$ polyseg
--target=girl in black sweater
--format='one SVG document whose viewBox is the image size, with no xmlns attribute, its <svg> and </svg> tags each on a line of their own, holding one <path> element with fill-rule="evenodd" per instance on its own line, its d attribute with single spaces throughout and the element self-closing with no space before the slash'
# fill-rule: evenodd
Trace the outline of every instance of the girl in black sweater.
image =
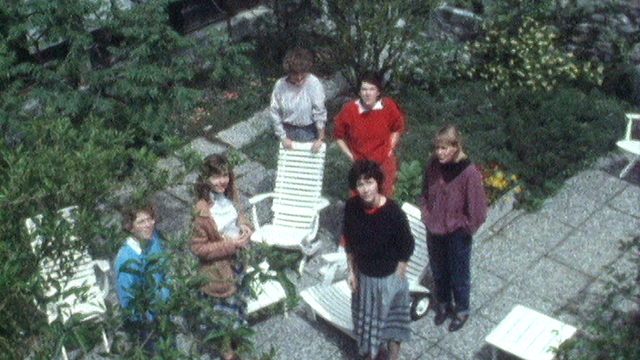
<svg viewBox="0 0 640 360">
<path fill-rule="evenodd" d="M 398 359 L 400 343 L 410 339 L 410 303 L 408 283 L 405 275 L 408 261 L 414 249 L 414 242 L 406 216 L 395 201 L 384 196 L 380 192 L 383 181 L 383 173 L 375 162 L 367 160 L 358 160 L 349 173 L 349 186 L 359 194 L 348 200 L 345 207 L 343 231 L 349 262 L 349 282 L 352 292 L 352 310 L 354 326 L 359 353 L 368 360 L 384 358 L 384 352 L 388 351 L 390 360 Z"/>
</svg>

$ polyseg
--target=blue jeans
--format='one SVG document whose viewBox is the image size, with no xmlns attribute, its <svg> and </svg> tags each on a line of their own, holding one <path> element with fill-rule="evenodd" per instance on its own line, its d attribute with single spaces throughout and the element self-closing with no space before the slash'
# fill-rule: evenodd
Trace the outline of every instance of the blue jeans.
<svg viewBox="0 0 640 360">
<path fill-rule="evenodd" d="M 460 315 L 469 315 L 470 311 L 470 262 L 472 243 L 472 236 L 462 230 L 458 230 L 452 233 L 443 235 L 428 234 L 428 238 L 427 242 L 430 261 L 430 266 L 435 283 L 437 300 L 440 306 L 443 306 L 450 310 L 454 309 L 452 301 L 455 302 L 455 311 Z"/>
</svg>

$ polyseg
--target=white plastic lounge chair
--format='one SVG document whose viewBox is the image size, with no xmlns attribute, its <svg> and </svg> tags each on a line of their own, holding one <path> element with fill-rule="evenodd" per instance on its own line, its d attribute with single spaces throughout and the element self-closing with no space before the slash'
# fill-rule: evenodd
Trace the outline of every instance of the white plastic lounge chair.
<svg viewBox="0 0 640 360">
<path fill-rule="evenodd" d="M 98 319 L 105 314 L 106 308 L 104 300 L 109 290 L 107 272 L 111 267 L 106 260 L 93 260 L 87 251 L 71 250 L 64 253 L 61 258 L 42 256 L 44 239 L 38 232 L 43 219 L 42 214 L 25 220 L 28 233 L 32 236 L 31 246 L 35 256 L 42 257 L 39 263 L 39 270 L 43 280 L 44 292 L 47 302 L 44 308 L 49 324 L 58 319 L 64 324 L 72 317 L 85 321 Z M 73 223 L 72 211 L 77 207 L 68 207 L 59 211 L 61 221 Z M 104 327 L 101 333 L 105 351 L 109 353 L 109 346 Z M 97 270 L 103 273 L 103 281 L 100 287 L 95 272 Z M 67 354 L 64 345 L 61 350 L 63 359 L 67 360 Z M 73 242 L 80 241 L 76 237 L 71 235 L 66 240 Z M 61 269 L 67 269 L 72 268 L 71 273 L 62 274 Z M 73 267 L 69 267 L 68 261 L 74 261 Z M 62 262 L 66 263 L 63 268 Z"/>
<path fill-rule="evenodd" d="M 493 360 L 497 359 L 499 349 L 526 360 L 552 360 L 555 356 L 553 349 L 558 347 L 576 332 L 576 328 L 521 305 L 516 305 L 512 310 L 492 331 L 484 340 L 492 346 Z"/>
<path fill-rule="evenodd" d="M 299 294 L 310 307 L 314 315 L 318 315 L 349 336 L 353 338 L 353 327 L 351 311 L 351 291 L 346 279 L 333 284 L 322 283 L 304 290 Z M 415 242 L 415 249 L 408 265 L 407 276 L 409 283 L 409 289 L 412 296 L 411 315 L 413 320 L 421 319 L 427 312 L 430 303 L 429 290 L 420 284 L 428 261 L 428 255 L 426 241 L 426 231 L 421 219 L 420 210 L 412 204 L 406 203 L 401 207 L 407 216 Z"/>
<path fill-rule="evenodd" d="M 250 299 L 247 305 L 247 313 L 251 314 L 265 308 L 273 305 L 281 301 L 287 296 L 284 288 L 278 280 L 270 279 L 263 283 L 257 283 L 252 284 L 254 292 L 256 293 L 257 298 Z M 273 271 L 269 269 L 269 265 L 265 260 L 260 266 L 260 271 L 266 274 L 274 275 Z"/>
<path fill-rule="evenodd" d="M 260 194 L 249 199 L 252 209 L 253 219 L 256 231 L 252 235 L 251 241 L 262 242 L 284 248 L 301 250 L 305 256 L 300 265 L 299 272 L 302 272 L 307 258 L 315 253 L 321 244 L 315 239 L 319 228 L 319 212 L 329 204 L 328 200 L 321 197 L 326 147 L 324 144 L 318 154 L 311 151 L 311 143 L 300 143 L 294 142 L 293 149 L 286 149 L 280 144 L 274 192 Z M 256 204 L 269 198 L 273 199 L 272 207 L 273 217 L 272 222 L 261 226 L 258 220 Z"/>
<path fill-rule="evenodd" d="M 620 178 L 624 178 L 627 174 L 640 159 L 640 114 L 626 113 L 627 120 L 627 124 L 624 138 L 618 141 L 616 144 L 622 150 L 632 155 L 632 158 L 628 165 L 624 168 L 620 174 Z"/>
</svg>

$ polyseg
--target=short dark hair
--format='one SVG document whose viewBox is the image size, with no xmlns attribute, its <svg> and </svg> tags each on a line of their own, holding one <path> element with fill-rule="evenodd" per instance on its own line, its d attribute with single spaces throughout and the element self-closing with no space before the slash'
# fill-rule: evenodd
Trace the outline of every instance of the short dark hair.
<svg viewBox="0 0 640 360">
<path fill-rule="evenodd" d="M 289 50 L 285 55 L 283 61 L 283 68 L 286 73 L 308 73 L 312 70 L 314 63 L 314 56 L 312 52 L 306 49 L 298 47 Z"/>
<path fill-rule="evenodd" d="M 355 190 L 357 186 L 357 181 L 360 179 L 366 179 L 373 178 L 377 183 L 379 192 L 383 191 L 382 190 L 382 186 L 384 181 L 384 174 L 376 162 L 369 160 L 364 159 L 360 160 L 357 160 L 353 165 L 350 171 L 348 180 L 350 189 Z"/>
<path fill-rule="evenodd" d="M 370 71 L 363 73 L 360 77 L 359 86 L 362 86 L 362 83 L 365 82 L 375 85 L 377 87 L 379 92 L 382 93 L 383 91 L 383 82 L 382 78 L 377 72 Z"/>
<path fill-rule="evenodd" d="M 128 207 L 123 210 L 122 215 L 123 216 L 122 223 L 122 228 L 128 232 L 132 232 L 131 231 L 133 227 L 133 223 L 137 217 L 138 213 L 144 212 L 148 213 L 152 219 L 156 220 L 156 214 L 155 207 L 152 203 L 147 203 L 142 206 L 138 207 Z"/>
</svg>

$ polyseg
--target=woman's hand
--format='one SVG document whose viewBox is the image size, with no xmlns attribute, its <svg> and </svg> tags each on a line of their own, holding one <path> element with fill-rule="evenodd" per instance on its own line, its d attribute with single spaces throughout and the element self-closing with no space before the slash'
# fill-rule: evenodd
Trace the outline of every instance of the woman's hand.
<svg viewBox="0 0 640 360">
<path fill-rule="evenodd" d="M 356 293 L 357 291 L 358 285 L 358 281 L 356 276 L 353 271 L 349 271 L 348 278 L 348 283 L 352 293 Z"/>
<path fill-rule="evenodd" d="M 312 148 L 312 152 L 315 153 L 319 152 L 322 147 L 322 146 L 324 143 L 325 142 L 321 139 L 318 139 L 313 143 Z"/>
<path fill-rule="evenodd" d="M 247 237 L 248 235 L 249 239 L 253 233 L 253 231 L 250 226 L 249 226 L 246 224 L 243 224 L 239 225 L 241 236 L 246 234 Z"/>
<path fill-rule="evenodd" d="M 408 263 L 406 262 L 399 262 L 396 269 L 396 273 L 400 279 L 405 277 L 408 266 Z"/>
<path fill-rule="evenodd" d="M 246 233 L 242 232 L 237 238 L 231 239 L 231 241 L 238 250 L 241 249 L 246 248 L 249 242 L 250 237 L 251 233 Z"/>
<path fill-rule="evenodd" d="M 287 137 L 286 137 L 281 140 L 282 144 L 285 149 L 293 149 L 293 141 Z"/>
</svg>

